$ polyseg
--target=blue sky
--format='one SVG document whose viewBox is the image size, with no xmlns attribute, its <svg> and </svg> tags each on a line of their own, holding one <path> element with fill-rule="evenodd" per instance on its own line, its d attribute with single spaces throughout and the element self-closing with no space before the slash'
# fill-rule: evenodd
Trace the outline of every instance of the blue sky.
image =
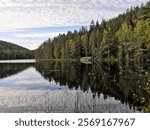
<svg viewBox="0 0 150 130">
<path fill-rule="evenodd" d="M 49 38 L 53 39 L 54 37 L 59 35 L 60 34 L 67 34 L 65 33 L 69 30 L 70 31 L 78 30 L 83 26 L 79 25 L 74 25 L 76 26 L 64 26 L 60 27 L 62 26 L 54 27 L 40 27 L 24 28 L 17 28 L 8 30 L 0 31 L 0 39 L 3 40 L 12 42 L 25 47 L 32 50 L 33 49 L 37 48 L 42 43 Z"/>
<path fill-rule="evenodd" d="M 65 33 L 69 30 L 72 31 L 76 29 L 77 31 L 82 26 L 89 25 L 91 20 L 97 20 L 101 21 L 103 19 L 101 18 L 108 19 L 118 16 L 118 14 L 125 12 L 126 9 L 132 6 L 141 5 L 141 3 L 145 3 L 149 0 L 0 0 L 0 39 L 15 43 L 30 49 L 34 49 L 38 47 L 41 43 L 49 38 L 53 38 L 55 36 L 59 35 L 59 33 Z"/>
</svg>

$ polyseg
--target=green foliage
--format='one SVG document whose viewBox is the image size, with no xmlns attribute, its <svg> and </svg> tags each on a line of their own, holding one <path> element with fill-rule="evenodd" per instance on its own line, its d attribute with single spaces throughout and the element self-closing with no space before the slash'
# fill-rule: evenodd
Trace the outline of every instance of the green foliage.
<svg viewBox="0 0 150 130">
<path fill-rule="evenodd" d="M 0 41 L 0 60 L 4 60 L 15 59 L 33 59 L 34 57 L 34 52 L 22 47 L 8 42 L 2 41 Z"/>
<path fill-rule="evenodd" d="M 89 45 L 88 41 L 89 43 L 88 39 L 88 35 L 86 33 L 81 36 L 81 40 L 83 48 L 83 54 L 85 54 L 85 56 L 88 56 L 89 52 Z"/>
<path fill-rule="evenodd" d="M 68 31 L 67 35 L 64 34 L 54 38 L 53 41 L 49 40 L 45 42 L 35 51 L 35 55 L 36 59 L 78 59 L 81 57 L 92 57 L 96 60 L 107 58 L 107 59 L 111 58 L 115 58 L 123 61 L 124 60 L 129 60 L 148 61 L 149 63 L 150 55 L 150 12 L 150 2 L 149 2 L 145 5 L 140 6 L 142 7 L 137 7 L 129 9 L 125 13 L 121 15 L 121 13 L 119 16 L 108 21 L 102 20 L 101 25 L 97 20 L 96 24 L 92 19 L 91 24 L 89 30 L 88 30 L 84 27 L 82 27 L 79 32 L 76 31 L 72 32 Z"/>
</svg>

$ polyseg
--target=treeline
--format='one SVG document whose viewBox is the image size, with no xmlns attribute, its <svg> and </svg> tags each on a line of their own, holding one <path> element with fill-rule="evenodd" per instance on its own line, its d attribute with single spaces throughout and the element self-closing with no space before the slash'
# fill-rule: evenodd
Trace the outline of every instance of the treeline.
<svg viewBox="0 0 150 130">
<path fill-rule="evenodd" d="M 122 60 L 136 59 L 142 61 L 149 60 L 150 58 L 150 6 L 150 2 L 149 2 L 145 5 L 141 5 L 141 7 L 137 7 L 129 9 L 123 14 L 120 14 L 119 16 L 108 21 L 102 20 L 101 24 L 99 24 L 98 20 L 96 23 L 92 20 L 89 30 L 85 27 L 83 27 L 78 31 L 70 32 L 70 31 L 66 34 L 62 34 L 57 37 L 56 36 L 53 40 L 49 39 L 42 44 L 35 52 L 35 57 L 37 60 L 40 59 L 78 59 L 81 57 L 93 57 L 94 59 L 111 58 Z"/>
<path fill-rule="evenodd" d="M 15 59 L 33 59 L 34 57 L 34 52 L 22 47 L 9 42 L 1 41 L 0 42 L 0 60 L 4 60 Z"/>
</svg>

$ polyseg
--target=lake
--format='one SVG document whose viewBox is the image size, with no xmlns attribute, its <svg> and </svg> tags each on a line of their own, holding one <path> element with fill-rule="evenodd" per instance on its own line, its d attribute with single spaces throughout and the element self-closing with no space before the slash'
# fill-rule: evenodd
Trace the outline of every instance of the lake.
<svg viewBox="0 0 150 130">
<path fill-rule="evenodd" d="M 35 62 L 35 60 L 13 60 L 9 61 L 0 61 L 0 113 L 23 113 L 27 112 L 48 113 L 115 113 L 121 113 L 150 112 L 150 68 L 149 64 L 145 63 L 132 63 L 134 62 L 126 63 L 116 63 L 118 62 L 111 63 L 103 62 L 92 64 L 84 64 L 77 62 L 61 62 L 47 61 Z"/>
</svg>

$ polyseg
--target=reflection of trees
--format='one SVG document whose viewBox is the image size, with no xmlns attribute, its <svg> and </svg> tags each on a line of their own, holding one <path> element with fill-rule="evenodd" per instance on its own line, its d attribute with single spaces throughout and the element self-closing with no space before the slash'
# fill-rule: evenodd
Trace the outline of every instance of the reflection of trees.
<svg viewBox="0 0 150 130">
<path fill-rule="evenodd" d="M 146 88 L 146 85 L 149 79 L 150 75 L 149 70 L 147 66 L 139 65 L 132 63 L 124 64 L 126 63 L 98 63 L 98 65 L 88 65 L 79 63 L 57 62 L 51 62 L 45 61 L 47 62 L 40 62 L 36 63 L 36 68 L 45 78 L 46 79 L 50 81 L 55 80 L 55 82 L 60 84 L 61 85 L 66 85 L 71 89 L 80 89 L 83 91 L 91 91 L 93 94 L 93 98 L 97 96 L 100 96 L 101 92 L 103 94 L 105 99 L 109 97 L 113 97 L 117 100 L 119 100 L 123 103 L 127 104 L 131 107 L 135 108 L 136 107 L 140 110 L 142 110 L 146 112 L 150 112 L 150 109 L 148 109 L 150 102 L 150 93 L 148 93 L 149 87 Z"/>
<path fill-rule="evenodd" d="M 1 63 L 0 66 L 0 79 L 3 78 L 5 78 L 18 73 L 26 69 L 31 66 L 33 66 L 33 64 L 31 63 L 26 64 L 28 63 Z"/>
</svg>

